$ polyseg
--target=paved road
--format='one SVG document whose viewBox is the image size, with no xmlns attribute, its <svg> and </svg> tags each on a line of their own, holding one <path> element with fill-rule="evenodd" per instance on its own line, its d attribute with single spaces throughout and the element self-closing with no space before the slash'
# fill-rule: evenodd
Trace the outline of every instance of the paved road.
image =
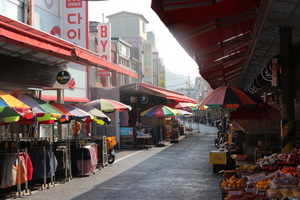
<svg viewBox="0 0 300 200">
<path fill-rule="evenodd" d="M 117 155 L 117 159 L 115 163 L 104 168 L 89 177 L 76 178 L 64 184 L 60 184 L 42 191 L 37 191 L 26 198 L 30 200 L 56 200 L 60 199 L 67 200 L 93 200 L 97 199 L 118 200 L 152 200 L 161 199 L 170 200 L 183 199 L 190 200 L 194 199 L 201 200 L 220 200 L 222 197 L 218 184 L 221 178 L 221 174 L 212 173 L 212 165 L 209 164 L 209 151 L 215 149 L 213 142 L 218 128 L 194 124 L 195 131 L 184 138 L 178 143 L 172 144 L 168 144 L 164 147 L 155 147 L 148 150 L 138 150 L 118 151 Z M 200 127 L 200 132 L 195 128 Z"/>
</svg>

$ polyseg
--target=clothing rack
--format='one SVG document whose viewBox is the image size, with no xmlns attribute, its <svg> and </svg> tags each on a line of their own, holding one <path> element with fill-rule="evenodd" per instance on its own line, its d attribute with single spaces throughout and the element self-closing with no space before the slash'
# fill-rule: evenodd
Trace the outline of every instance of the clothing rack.
<svg viewBox="0 0 300 200">
<path fill-rule="evenodd" d="M 52 161 L 54 158 L 52 152 L 53 154 L 53 148 L 51 144 L 48 144 L 50 145 L 37 146 L 29 148 L 28 152 L 33 152 L 33 150 L 42 150 L 43 154 L 43 178 L 42 176 L 43 182 L 41 186 L 41 190 L 45 189 L 46 187 L 47 189 L 51 187 L 51 186 L 55 186 L 55 176 L 51 176 L 50 174 L 50 181 L 51 182 L 47 183 L 47 165 L 46 167 L 47 161 L 47 151 L 48 149 L 50 153 L 49 157 L 50 155 L 49 161 Z M 51 169 L 51 164 L 50 167 Z"/>
<path fill-rule="evenodd" d="M 17 157 L 17 165 L 18 163 L 17 175 L 16 175 L 18 180 L 17 181 L 17 186 L 16 184 L 17 189 L 14 195 L 13 194 L 14 198 L 21 197 L 25 197 L 26 194 L 29 195 L 27 194 L 31 195 L 31 193 L 28 187 L 28 180 L 27 173 L 28 165 L 27 160 L 25 156 L 27 155 L 28 156 L 27 152 L 27 148 L 23 149 L 25 150 L 20 150 L 18 140 L 17 141 L 17 147 L 15 148 L 11 148 L 0 151 L 0 154 L 15 154 Z M 24 183 L 25 188 L 23 191 L 21 185 L 22 184 L 21 175 L 21 166 L 23 161 L 21 161 L 21 154 L 24 154 L 25 160 L 24 167 L 26 170 L 24 174 L 25 184 Z"/>
<path fill-rule="evenodd" d="M 55 151 L 56 153 L 61 152 L 63 155 L 63 165 L 64 175 L 63 179 L 61 183 L 64 183 L 70 180 L 72 180 L 73 177 L 72 176 L 71 157 L 70 142 L 69 140 L 67 141 L 63 141 L 55 142 L 54 145 Z"/>
<path fill-rule="evenodd" d="M 88 167 L 90 167 L 91 171 L 87 171 L 86 168 L 87 166 L 85 165 L 89 164 L 88 161 L 90 162 L 94 161 L 93 160 L 93 155 L 91 153 L 90 148 L 86 148 L 88 147 L 92 147 L 97 144 L 93 142 L 92 143 L 88 143 L 80 144 L 80 148 L 77 149 L 77 151 L 81 150 L 81 159 L 79 160 L 77 154 L 77 167 L 79 168 L 79 165 L 81 168 L 77 170 L 80 172 L 76 175 L 79 176 L 90 176 L 91 174 L 95 174 L 95 169 L 96 169 L 97 161 L 95 164 L 95 168 L 94 170 L 92 165 Z M 83 150 L 84 148 L 88 149 L 90 154 L 89 153 L 90 158 L 90 161 L 87 158 L 85 154 L 84 156 L 84 152 Z"/>
</svg>

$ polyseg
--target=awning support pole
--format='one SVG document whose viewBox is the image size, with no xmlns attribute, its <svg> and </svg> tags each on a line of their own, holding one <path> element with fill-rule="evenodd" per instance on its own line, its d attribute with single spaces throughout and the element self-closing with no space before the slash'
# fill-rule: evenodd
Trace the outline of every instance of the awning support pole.
<svg viewBox="0 0 300 200">
<path fill-rule="evenodd" d="M 281 76 L 281 150 L 283 153 L 289 151 L 295 147 L 295 132 L 294 109 L 294 87 L 293 64 L 293 58 L 292 35 L 292 28 L 284 26 L 280 28 L 280 62 L 282 71 Z"/>
<path fill-rule="evenodd" d="M 64 102 L 64 90 L 60 89 L 57 89 L 57 103 L 63 104 Z M 64 139 L 61 137 L 63 137 L 62 132 L 62 124 L 58 124 L 58 134 L 60 139 Z M 69 136 L 69 133 L 68 134 Z"/>
</svg>

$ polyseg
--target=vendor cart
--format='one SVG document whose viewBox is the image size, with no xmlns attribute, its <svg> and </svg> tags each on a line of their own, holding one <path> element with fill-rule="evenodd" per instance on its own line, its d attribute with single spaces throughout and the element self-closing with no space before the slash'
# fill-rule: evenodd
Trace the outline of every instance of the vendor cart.
<svg viewBox="0 0 300 200">
<path fill-rule="evenodd" d="M 179 138 L 180 132 L 179 128 L 172 128 L 172 134 L 170 142 L 173 143 L 178 143 L 179 142 Z"/>
</svg>

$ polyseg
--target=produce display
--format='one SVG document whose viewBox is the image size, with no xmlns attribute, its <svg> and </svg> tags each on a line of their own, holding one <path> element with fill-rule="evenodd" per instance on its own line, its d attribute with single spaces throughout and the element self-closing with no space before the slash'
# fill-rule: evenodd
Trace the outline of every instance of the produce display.
<svg viewBox="0 0 300 200">
<path fill-rule="evenodd" d="M 270 185 L 271 180 L 267 179 L 262 179 L 264 180 L 261 180 L 257 182 L 256 181 L 255 187 L 261 190 L 267 190 L 269 187 L 269 183 Z"/>
<path fill-rule="evenodd" d="M 236 176 L 232 176 L 223 180 L 220 187 L 227 189 L 228 192 L 231 189 L 242 189 L 242 195 L 233 195 L 228 193 L 224 200 L 233 200 L 237 199 L 244 200 L 275 199 L 285 200 L 286 199 L 300 200 L 300 151 L 296 153 L 275 154 L 259 159 L 256 164 L 245 164 L 241 166 L 236 166 Z M 253 172 L 251 173 L 238 173 L 240 172 Z"/>
<path fill-rule="evenodd" d="M 268 200 L 268 198 L 263 196 L 264 195 L 256 194 L 255 194 L 251 192 L 246 192 L 242 193 L 242 195 L 235 195 L 229 194 L 223 199 L 226 200 Z"/>
<path fill-rule="evenodd" d="M 277 165 L 294 165 L 299 164 L 299 160 L 298 155 L 297 153 L 291 153 L 287 154 L 281 154 L 281 158 L 277 163 Z"/>
<path fill-rule="evenodd" d="M 223 180 L 221 184 L 221 187 L 226 188 L 245 188 L 246 186 L 245 180 L 241 178 L 237 178 L 237 177 L 233 175 L 234 176 L 229 177 L 231 178 L 227 180 Z"/>
<path fill-rule="evenodd" d="M 246 164 L 241 166 L 240 166 L 236 168 L 236 170 L 241 171 L 254 171 L 256 169 L 256 165 L 252 164 Z"/>
<path fill-rule="evenodd" d="M 279 171 L 285 174 L 286 174 L 293 176 L 297 176 L 295 175 L 300 176 L 300 172 L 296 169 L 296 167 L 289 166 L 285 166 Z"/>
</svg>

